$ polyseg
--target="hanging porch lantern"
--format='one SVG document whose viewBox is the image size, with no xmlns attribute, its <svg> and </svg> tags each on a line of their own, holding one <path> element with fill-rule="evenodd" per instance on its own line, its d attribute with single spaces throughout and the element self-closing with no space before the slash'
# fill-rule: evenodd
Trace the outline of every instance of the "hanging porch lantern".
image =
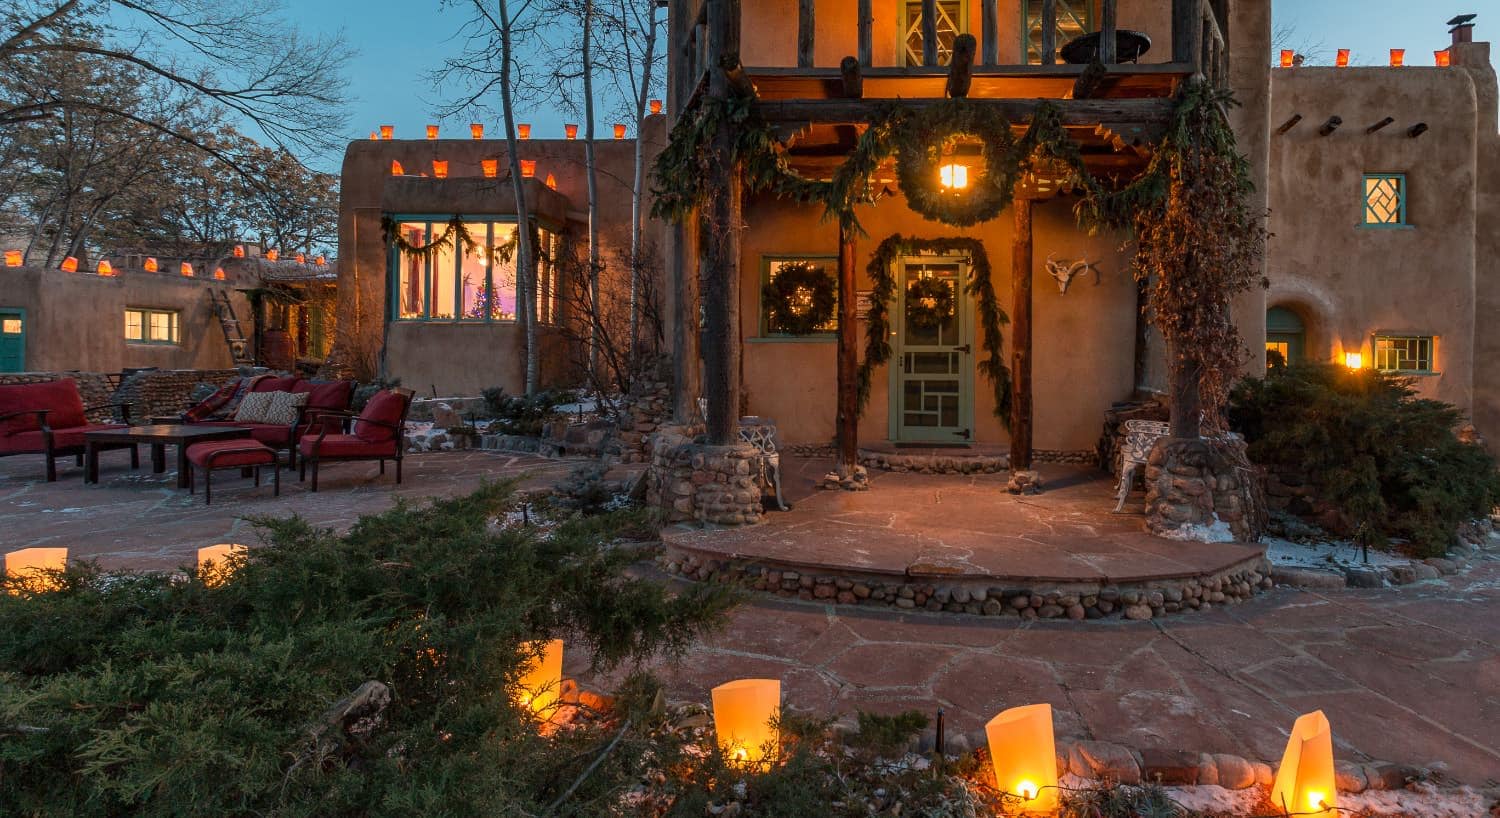
<svg viewBox="0 0 1500 818">
<path fill-rule="evenodd" d="M 1035 704 L 1008 709 L 995 716 L 985 727 L 997 788 L 1023 799 L 1023 809 L 1028 812 L 1050 812 L 1056 805 L 1058 780 L 1051 704 Z"/>
<path fill-rule="evenodd" d="M 1402 67 L 1404 63 L 1405 48 L 1392 48 L 1389 53 L 1390 67 Z"/>
<path fill-rule="evenodd" d="M 967 188 L 969 183 L 967 165 L 953 163 L 940 166 L 940 181 L 943 187 L 952 190 L 962 190 Z"/>
<path fill-rule="evenodd" d="M 527 140 L 530 138 L 531 130 L 531 125 L 528 123 L 520 123 L 516 125 L 518 139 Z"/>
<path fill-rule="evenodd" d="M 243 245 L 236 244 L 233 249 L 232 254 L 234 258 L 241 258 L 245 257 L 245 250 Z"/>
<path fill-rule="evenodd" d="M 381 125 L 379 128 L 380 139 L 385 140 L 389 140 L 393 139 L 393 125 Z"/>
<path fill-rule="evenodd" d="M 96 267 L 96 273 L 101 276 L 112 276 L 115 274 L 111 263 L 107 260 L 101 260 Z"/>
<path fill-rule="evenodd" d="M 17 579 L 23 582 L 28 590 L 41 591 L 56 590 L 61 587 L 59 580 L 49 572 L 65 570 L 68 549 L 61 547 L 33 547 L 10 552 L 5 555 L 4 567 L 7 578 Z"/>
<path fill-rule="evenodd" d="M 5 253 L 5 267 L 18 267 L 22 266 L 23 260 L 23 255 L 21 251 L 17 250 L 7 250 Z"/>
<path fill-rule="evenodd" d="M 239 544 L 219 544 L 197 549 L 196 569 L 204 584 L 211 587 L 221 585 L 231 576 L 235 569 L 235 561 L 247 553 L 246 546 Z"/>
<path fill-rule="evenodd" d="M 723 754 L 732 761 L 744 764 L 763 764 L 769 751 L 773 752 L 779 738 L 777 728 L 772 724 L 779 714 L 781 702 L 781 681 L 774 679 L 741 679 L 720 685 L 712 689 L 711 695 L 716 741 Z"/>
<path fill-rule="evenodd" d="M 530 657 L 522 665 L 516 696 L 517 703 L 527 708 L 541 721 L 546 721 L 554 714 L 559 700 L 562 676 L 563 640 L 555 639 L 544 642 L 529 642 L 522 647 Z"/>
<path fill-rule="evenodd" d="M 553 174 L 550 173 L 546 176 L 545 183 L 548 188 L 553 190 L 557 190 L 557 183 Z"/>
<path fill-rule="evenodd" d="M 572 140 L 576 139 L 578 132 L 578 124 L 565 124 L 565 139 Z"/>
<path fill-rule="evenodd" d="M 536 160 L 523 159 L 519 161 L 523 178 L 534 178 L 536 169 Z"/>
<path fill-rule="evenodd" d="M 396 160 L 392 160 L 391 165 L 391 176 L 401 176 L 405 173 L 402 164 Z"/>
<path fill-rule="evenodd" d="M 194 270 L 191 263 L 187 262 L 182 262 L 180 265 L 180 272 L 183 277 L 194 277 Z"/>
<path fill-rule="evenodd" d="M 480 123 L 474 123 L 470 124 L 471 138 L 477 140 L 483 139 L 484 135 L 484 125 Z"/>
<path fill-rule="evenodd" d="M 76 258 L 71 256 L 67 256 L 60 265 L 60 269 L 67 272 L 76 272 L 78 268 L 78 262 Z"/>
<path fill-rule="evenodd" d="M 1349 64 L 1351 50 L 1346 48 L 1337 49 L 1336 58 L 1336 67 L 1347 67 Z"/>
<path fill-rule="evenodd" d="M 1435 64 L 1438 67 L 1449 67 L 1451 64 L 1451 54 L 1448 49 L 1440 50 L 1434 52 Z"/>
<path fill-rule="evenodd" d="M 484 159 L 480 161 L 484 178 L 496 178 L 498 171 L 498 159 Z"/>
<path fill-rule="evenodd" d="M 1335 776 L 1330 724 L 1321 710 L 1299 716 L 1294 724 L 1271 790 L 1272 804 L 1292 814 L 1332 818 L 1338 814 Z"/>
<path fill-rule="evenodd" d="M 658 99 L 651 99 L 649 102 L 649 110 L 652 115 L 657 115 L 661 114 L 663 105 L 662 100 Z"/>
<path fill-rule="evenodd" d="M 437 140 L 439 133 L 439 126 L 435 125 L 426 125 L 426 138 L 429 140 Z"/>
<path fill-rule="evenodd" d="M 448 174 L 448 166 L 449 164 L 447 160 L 433 160 L 432 164 L 433 172 L 433 176 L 440 179 L 447 178 Z"/>
<path fill-rule="evenodd" d="M 227 276 L 222 267 L 216 267 L 213 274 L 213 278 L 216 280 L 226 280 Z"/>
<path fill-rule="evenodd" d="M 624 140 L 626 133 L 626 126 L 620 122 L 613 125 L 613 132 L 615 140 Z"/>
<path fill-rule="evenodd" d="M 156 258 L 152 257 L 147 257 L 143 262 L 143 271 L 154 273 L 159 271 L 159 266 Z"/>
</svg>

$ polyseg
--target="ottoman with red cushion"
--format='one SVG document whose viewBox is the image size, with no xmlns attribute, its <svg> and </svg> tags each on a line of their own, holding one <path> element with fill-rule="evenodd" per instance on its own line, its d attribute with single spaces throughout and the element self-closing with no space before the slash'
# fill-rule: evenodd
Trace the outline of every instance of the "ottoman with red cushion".
<svg viewBox="0 0 1500 818">
<path fill-rule="evenodd" d="M 279 463 L 276 451 L 258 441 L 251 438 L 200 442 L 191 444 L 186 451 L 190 470 L 189 481 L 190 492 L 196 492 L 196 471 L 202 468 L 205 478 L 205 505 L 211 503 L 211 476 L 213 470 L 234 468 L 245 470 L 254 468 L 255 487 L 260 485 L 260 468 L 267 465 L 272 466 L 275 496 L 279 496 Z"/>
</svg>

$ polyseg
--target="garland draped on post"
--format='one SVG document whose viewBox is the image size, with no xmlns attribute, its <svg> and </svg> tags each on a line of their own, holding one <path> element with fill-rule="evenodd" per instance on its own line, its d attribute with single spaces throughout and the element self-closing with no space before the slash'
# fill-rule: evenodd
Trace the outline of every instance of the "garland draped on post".
<svg viewBox="0 0 1500 818">
<path fill-rule="evenodd" d="M 858 371 L 858 393 L 861 412 L 867 403 L 875 369 L 886 364 L 892 353 L 890 342 L 889 311 L 897 293 L 893 266 L 900 256 L 922 253 L 941 255 L 966 254 L 970 260 L 970 273 L 963 292 L 977 298 L 983 349 L 988 355 L 979 364 L 980 371 L 990 380 L 994 391 L 995 414 L 1008 429 L 1011 399 L 1011 376 L 1003 357 L 1003 341 L 1001 327 L 1009 323 L 1009 317 L 999 305 L 991 278 L 991 266 L 983 244 L 977 239 L 964 237 L 910 238 L 895 234 L 880 242 L 865 270 L 874 283 L 867 318 L 865 354 Z"/>
</svg>

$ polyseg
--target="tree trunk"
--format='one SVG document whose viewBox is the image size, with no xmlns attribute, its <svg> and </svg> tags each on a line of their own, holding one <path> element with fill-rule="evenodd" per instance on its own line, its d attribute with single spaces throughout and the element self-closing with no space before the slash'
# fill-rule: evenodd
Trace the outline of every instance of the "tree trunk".
<svg viewBox="0 0 1500 818">
<path fill-rule="evenodd" d="M 507 0 L 499 0 L 498 5 L 501 24 L 502 63 L 500 88 L 511 183 L 516 205 L 517 223 L 517 320 L 521 321 L 525 343 L 525 391 L 528 396 L 536 392 L 538 385 L 538 355 L 531 285 L 535 279 L 534 248 L 531 241 L 529 210 L 518 152 L 511 85 L 511 73 L 515 58 L 511 19 Z"/>
<path fill-rule="evenodd" d="M 710 444 L 730 445 L 737 441 L 740 392 L 739 349 L 739 313 L 736 296 L 739 282 L 740 242 L 741 170 L 733 160 L 733 147 L 736 137 L 730 128 L 719 128 L 710 146 L 712 158 L 707 201 L 701 216 L 702 270 L 706 318 L 704 336 L 704 392 L 708 402 L 707 431 Z M 724 65 L 725 57 L 739 54 L 739 0 L 708 0 L 708 26 L 709 95 L 727 99 L 731 82 Z"/>
<path fill-rule="evenodd" d="M 858 363 L 857 341 L 856 238 L 854 225 L 841 219 L 838 267 L 837 405 L 837 470 L 841 479 L 851 479 L 858 462 Z"/>
<path fill-rule="evenodd" d="M 602 319 L 600 297 L 600 265 L 597 169 L 595 147 L 595 112 L 593 90 L 593 57 L 592 52 L 593 0 L 584 0 L 582 42 L 582 74 L 586 132 L 585 155 L 587 181 L 589 296 L 595 318 L 590 327 L 588 364 L 590 380 L 596 381 L 599 377 L 599 352 Z"/>
<path fill-rule="evenodd" d="M 1012 379 L 1010 468 L 1013 473 L 1032 469 L 1032 385 L 1031 381 L 1032 333 L 1032 281 L 1033 259 L 1032 224 L 1032 200 L 1016 196 L 1012 205 L 1015 219 L 1012 270 Z"/>
<path fill-rule="evenodd" d="M 1179 344 L 1169 344 L 1169 357 L 1171 362 L 1169 368 L 1170 420 L 1172 437 L 1183 439 L 1197 439 L 1201 433 L 1202 399 L 1197 385 L 1202 373 L 1202 367 L 1191 351 L 1185 349 Z"/>
<path fill-rule="evenodd" d="M 649 16 L 649 23 L 644 52 L 641 59 L 642 75 L 636 102 L 637 126 L 637 137 L 635 141 L 632 198 L 631 274 L 629 298 L 629 355 L 633 369 L 640 363 L 636 360 L 639 341 L 640 297 L 642 266 L 642 215 L 641 211 L 644 170 L 644 149 L 642 135 L 652 80 L 654 55 L 658 36 L 658 19 L 653 4 Z"/>
</svg>

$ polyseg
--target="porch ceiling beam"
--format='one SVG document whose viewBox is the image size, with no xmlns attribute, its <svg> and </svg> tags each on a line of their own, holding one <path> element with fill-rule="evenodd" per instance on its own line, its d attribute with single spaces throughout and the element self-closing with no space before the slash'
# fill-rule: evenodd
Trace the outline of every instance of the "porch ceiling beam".
<svg viewBox="0 0 1500 818">
<path fill-rule="evenodd" d="M 919 110 L 941 104 L 946 100 L 935 98 L 913 99 L 883 99 L 867 98 L 862 100 L 826 99 L 798 100 L 764 100 L 757 103 L 757 111 L 769 122 L 793 121 L 817 124 L 830 123 L 868 123 L 884 106 L 904 106 Z M 1061 110 L 1062 125 L 1091 126 L 1102 122 L 1147 125 L 1165 125 L 1170 119 L 1173 104 L 1171 99 L 1148 98 L 1144 99 L 1122 99 L 1048 100 Z M 968 102 L 993 109 L 1014 124 L 1028 124 L 1041 99 L 996 99 L 970 98 Z"/>
</svg>

